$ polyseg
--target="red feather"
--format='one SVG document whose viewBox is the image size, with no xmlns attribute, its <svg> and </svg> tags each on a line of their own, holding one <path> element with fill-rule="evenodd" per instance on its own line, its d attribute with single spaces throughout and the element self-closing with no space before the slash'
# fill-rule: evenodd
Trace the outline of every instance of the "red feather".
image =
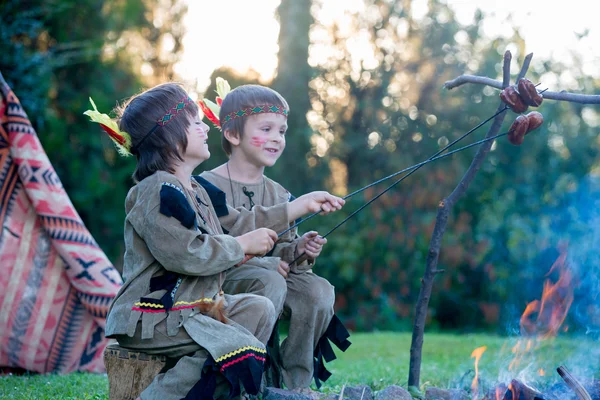
<svg viewBox="0 0 600 400">
<path fill-rule="evenodd" d="M 100 125 L 105 132 L 113 139 L 122 146 L 126 143 L 126 142 L 125 138 L 113 130 L 109 127 L 101 123 L 100 124 Z"/>
<path fill-rule="evenodd" d="M 220 122 L 219 120 L 214 114 L 206 105 L 201 99 L 199 102 L 198 100 L 198 104 L 205 116 L 214 124 L 218 127 L 220 128 Z"/>
<path fill-rule="evenodd" d="M 219 107 L 222 105 L 222 101 L 223 101 L 220 97 L 216 97 L 216 102 Z"/>
</svg>

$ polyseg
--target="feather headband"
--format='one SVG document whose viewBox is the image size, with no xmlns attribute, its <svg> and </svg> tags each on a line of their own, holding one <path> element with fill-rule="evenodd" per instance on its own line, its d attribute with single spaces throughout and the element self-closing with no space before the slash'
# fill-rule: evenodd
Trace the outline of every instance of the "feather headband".
<svg viewBox="0 0 600 400">
<path fill-rule="evenodd" d="M 120 155 L 125 156 L 130 156 L 136 152 L 144 141 L 155 131 L 160 127 L 166 125 L 171 121 L 188 105 L 194 102 L 187 96 L 183 98 L 160 118 L 149 132 L 133 147 L 131 137 L 128 133 L 119 130 L 118 123 L 106 114 L 100 113 L 91 97 L 89 99 L 94 110 L 86 110 L 83 114 L 89 116 L 91 121 L 99 123 L 102 128 L 109 136 L 114 143 Z"/>
<path fill-rule="evenodd" d="M 231 112 L 224 116 L 220 116 L 221 106 L 224 99 L 231 91 L 229 83 L 221 77 L 216 77 L 216 92 L 218 96 L 215 98 L 216 103 L 204 98 L 199 101 L 198 104 L 206 117 L 219 129 L 221 129 L 221 122 L 226 123 L 234 119 L 262 113 L 274 113 L 283 115 L 287 117 L 289 113 L 289 110 L 279 105 L 267 104 L 258 105 L 247 107 Z"/>
</svg>

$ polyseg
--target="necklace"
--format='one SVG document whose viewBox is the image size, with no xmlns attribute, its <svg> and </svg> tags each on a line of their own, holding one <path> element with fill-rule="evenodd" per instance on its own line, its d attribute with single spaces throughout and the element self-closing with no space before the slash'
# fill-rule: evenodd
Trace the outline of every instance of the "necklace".
<svg viewBox="0 0 600 400">
<path fill-rule="evenodd" d="M 228 161 L 226 165 L 229 183 L 232 196 L 233 208 L 237 208 L 235 197 L 236 197 L 234 191 Z M 255 194 L 253 191 L 249 191 L 246 186 L 243 186 L 242 189 L 243 194 L 247 196 L 249 200 L 249 210 L 251 210 L 255 205 L 253 198 Z M 262 178 L 263 188 L 261 203 L 258 205 L 264 206 L 265 201 L 266 187 L 266 182 L 264 174 Z"/>
<path fill-rule="evenodd" d="M 212 218 L 208 209 L 206 215 L 203 211 L 199 201 L 202 202 L 202 201 L 198 199 L 195 189 L 191 190 L 184 186 L 183 187 L 187 194 L 191 199 L 193 205 L 201 219 L 213 230 L 214 234 L 218 234 L 218 228 L 215 224 Z M 192 187 L 194 187 L 195 182 L 192 182 Z"/>
</svg>

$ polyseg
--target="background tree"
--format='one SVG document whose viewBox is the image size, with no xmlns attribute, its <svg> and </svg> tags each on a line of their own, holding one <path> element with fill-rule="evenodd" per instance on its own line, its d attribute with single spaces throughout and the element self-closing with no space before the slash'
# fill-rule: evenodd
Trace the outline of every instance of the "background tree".
<svg viewBox="0 0 600 400">
<path fill-rule="evenodd" d="M 278 168 L 273 170 L 272 177 L 279 182 L 285 182 L 285 187 L 297 196 L 311 190 L 317 190 L 321 181 L 320 177 L 328 173 L 326 164 L 319 162 L 312 162 L 310 167 L 306 158 L 310 155 L 311 146 L 310 142 L 313 132 L 307 121 L 307 114 L 311 107 L 309 95 L 309 83 L 314 75 L 314 70 L 309 64 L 309 31 L 314 21 L 311 11 L 312 0 L 282 0 L 277 10 L 277 15 L 280 25 L 277 75 L 272 86 L 283 95 L 289 103 L 291 111 L 288 121 L 290 128 L 286 137 L 286 156 L 281 158 L 278 162 Z M 292 169 L 295 175 L 303 179 L 288 180 L 289 173 Z"/>
<path fill-rule="evenodd" d="M 429 2 L 428 12 L 421 18 L 413 17 L 409 2 L 389 1 L 365 1 L 365 9 L 349 18 L 345 27 L 315 25 L 313 37 L 325 38 L 311 46 L 329 56 L 318 64 L 319 72 L 312 82 L 312 109 L 308 116 L 316 131 L 312 157 L 331 159 L 332 175 L 323 181 L 342 194 L 428 157 L 493 113 L 497 104 L 496 90 L 464 87 L 446 94 L 441 88 L 446 80 L 465 72 L 496 77 L 502 72 L 498 55 L 510 47 L 520 62 L 524 56 L 524 43 L 517 33 L 510 39 L 485 38 L 481 34 L 483 15 L 477 13 L 471 25 L 461 26 L 450 8 L 436 1 Z M 444 238 L 439 268 L 446 270 L 433 294 L 428 322 L 429 327 L 469 330 L 489 327 L 505 332 L 509 327 L 499 321 L 517 321 L 526 301 L 540 295 L 548 264 L 538 256 L 558 244 L 558 237 L 574 237 L 570 227 L 559 230 L 550 222 L 559 213 L 569 221 L 580 220 L 572 206 L 565 210 L 569 184 L 573 191 L 597 162 L 598 113 L 590 107 L 548 103 L 540 109 L 547 121 L 526 149 L 499 140 L 467 195 L 453 210 L 450 227 Z M 329 238 L 329 243 L 315 270 L 332 281 L 338 294 L 338 308 L 352 326 L 361 329 L 405 329 L 410 324 L 438 200 L 450 191 L 467 168 L 474 152 L 468 152 L 425 167 Z M 555 86 L 565 66 L 536 60 L 528 78 Z M 559 89 L 597 87 L 597 80 L 584 76 L 577 62 L 570 70 L 571 84 Z M 380 191 L 376 188 L 349 202 L 343 213 L 348 213 Z M 306 224 L 325 232 L 336 222 L 325 217 Z M 570 145 L 582 153 L 580 158 L 569 151 Z M 565 144 L 569 135 L 577 135 L 577 139 Z M 524 285 L 532 290 L 512 290 Z"/>
</svg>

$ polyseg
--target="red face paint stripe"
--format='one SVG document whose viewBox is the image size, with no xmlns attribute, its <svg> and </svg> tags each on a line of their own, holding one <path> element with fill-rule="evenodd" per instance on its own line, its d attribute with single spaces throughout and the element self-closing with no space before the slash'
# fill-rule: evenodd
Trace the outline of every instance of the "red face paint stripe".
<svg viewBox="0 0 600 400">
<path fill-rule="evenodd" d="M 266 143 L 267 141 L 267 139 L 261 138 L 256 136 L 252 136 L 250 140 L 250 144 L 256 147 L 260 147 Z"/>
</svg>

